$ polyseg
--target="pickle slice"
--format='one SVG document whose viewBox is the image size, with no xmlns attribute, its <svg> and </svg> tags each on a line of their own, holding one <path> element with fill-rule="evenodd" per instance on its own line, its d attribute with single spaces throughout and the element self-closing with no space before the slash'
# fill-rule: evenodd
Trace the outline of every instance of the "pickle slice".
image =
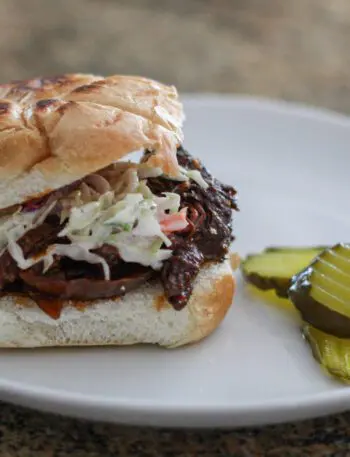
<svg viewBox="0 0 350 457">
<path fill-rule="evenodd" d="M 291 284 L 292 277 L 305 268 L 317 256 L 326 248 L 324 246 L 308 247 L 286 247 L 288 246 L 278 247 L 273 246 L 266 248 L 263 252 L 256 254 L 248 255 L 241 264 L 241 270 L 245 280 L 261 290 L 269 290 L 273 289 L 278 296 L 284 298 L 288 298 L 288 290 Z"/>
<path fill-rule="evenodd" d="M 342 338 L 350 338 L 350 244 L 338 244 L 333 247 L 325 250 L 306 268 L 301 272 L 293 277 L 291 286 L 289 290 L 289 297 L 301 314 L 303 320 L 315 327 L 329 334 Z"/>
<path fill-rule="evenodd" d="M 329 335 L 309 325 L 305 325 L 303 329 L 303 333 L 311 348 L 313 354 L 315 358 L 326 372 L 344 382 L 350 383 L 350 339 L 341 339 L 331 335 Z"/>
</svg>

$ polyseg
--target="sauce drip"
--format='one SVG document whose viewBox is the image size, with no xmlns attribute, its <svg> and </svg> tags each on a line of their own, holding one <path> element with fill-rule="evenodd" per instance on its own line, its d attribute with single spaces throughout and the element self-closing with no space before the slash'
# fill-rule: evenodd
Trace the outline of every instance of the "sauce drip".
<svg viewBox="0 0 350 457">
<path fill-rule="evenodd" d="M 52 318 L 56 320 L 60 317 L 63 307 L 63 301 L 58 299 L 48 299 L 36 298 L 34 299 L 36 303 L 42 310 L 43 311 Z"/>
</svg>

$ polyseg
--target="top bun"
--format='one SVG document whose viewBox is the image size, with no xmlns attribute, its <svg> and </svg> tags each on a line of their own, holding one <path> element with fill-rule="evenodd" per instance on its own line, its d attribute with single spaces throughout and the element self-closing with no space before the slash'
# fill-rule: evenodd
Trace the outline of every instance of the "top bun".
<svg viewBox="0 0 350 457">
<path fill-rule="evenodd" d="M 182 126 L 184 118 L 182 107 L 176 89 L 147 78 L 117 75 L 106 78 L 87 74 L 68 74 L 50 78 L 41 78 L 0 85 L 0 209 L 42 196 L 58 188 L 71 183 L 120 159 L 132 152 L 146 148 L 156 152 L 154 164 L 163 168 L 164 172 L 170 175 L 177 173 L 174 159 L 177 147 L 183 140 Z"/>
</svg>

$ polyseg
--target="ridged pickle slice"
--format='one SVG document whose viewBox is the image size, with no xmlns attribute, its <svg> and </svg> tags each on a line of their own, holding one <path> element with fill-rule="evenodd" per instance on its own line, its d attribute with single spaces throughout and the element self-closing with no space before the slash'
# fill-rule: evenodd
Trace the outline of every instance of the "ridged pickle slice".
<svg viewBox="0 0 350 457">
<path fill-rule="evenodd" d="M 309 325 L 305 325 L 303 329 L 303 333 L 311 348 L 313 354 L 315 358 L 326 372 L 344 382 L 350 383 L 350 339 L 341 339 L 323 332 Z"/>
<path fill-rule="evenodd" d="M 333 247 L 325 250 L 306 268 L 300 273 L 293 277 L 291 286 L 289 290 L 289 297 L 301 314 L 303 319 L 313 326 L 329 334 L 342 338 L 350 338 L 350 244 L 338 244 Z"/>
<path fill-rule="evenodd" d="M 285 246 L 281 247 L 269 247 L 260 253 L 248 255 L 241 264 L 241 270 L 245 280 L 256 287 L 261 290 L 269 290 L 273 289 L 279 297 L 288 298 L 288 290 L 291 284 L 292 277 L 305 268 L 317 256 L 326 248 L 324 246 L 306 247 L 292 247 Z"/>
</svg>

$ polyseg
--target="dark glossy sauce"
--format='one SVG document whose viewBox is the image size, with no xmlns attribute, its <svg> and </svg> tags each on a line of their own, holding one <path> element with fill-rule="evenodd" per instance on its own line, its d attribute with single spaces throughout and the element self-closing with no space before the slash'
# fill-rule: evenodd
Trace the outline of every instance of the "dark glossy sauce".
<svg viewBox="0 0 350 457">
<path fill-rule="evenodd" d="M 5 296 L 10 295 L 14 297 L 17 305 L 25 307 L 33 307 L 33 302 L 44 312 L 52 318 L 57 320 L 60 316 L 64 305 L 64 301 L 60 299 L 41 297 L 34 294 L 23 292 L 12 291 L 8 293 L 4 293 L 0 294 L 0 296 Z M 79 306 L 79 302 L 77 302 L 77 309 Z"/>
<path fill-rule="evenodd" d="M 35 298 L 35 301 L 38 306 L 39 307 L 48 315 L 52 318 L 56 320 L 59 319 L 60 316 L 64 305 L 64 301 L 59 299 L 51 299 Z"/>
</svg>

